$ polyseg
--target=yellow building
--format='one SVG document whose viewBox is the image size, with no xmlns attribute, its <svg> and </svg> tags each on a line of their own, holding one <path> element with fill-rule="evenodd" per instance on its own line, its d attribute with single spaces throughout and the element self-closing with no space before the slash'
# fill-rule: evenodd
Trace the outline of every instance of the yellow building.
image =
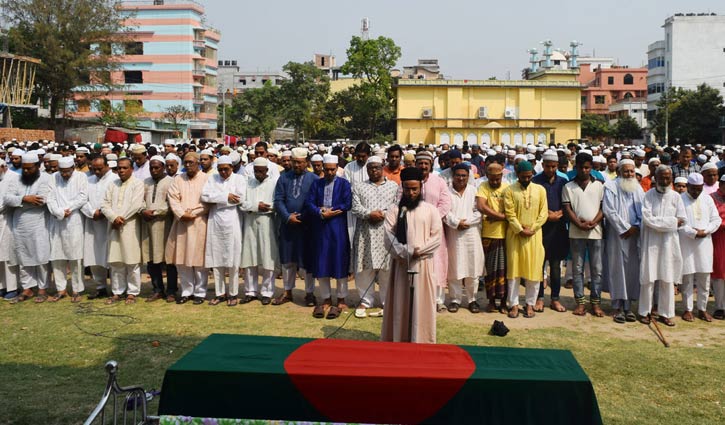
<svg viewBox="0 0 725 425">
<path fill-rule="evenodd" d="M 564 143 L 569 139 L 580 139 L 581 105 L 581 84 L 576 80 L 577 70 L 549 70 L 532 74 L 529 80 L 448 80 L 400 79 L 397 83 L 397 142 L 403 144 L 416 143 L 435 144 L 452 143 L 461 146 L 466 139 L 471 144 L 499 144 L 510 145 L 534 143 Z"/>
</svg>

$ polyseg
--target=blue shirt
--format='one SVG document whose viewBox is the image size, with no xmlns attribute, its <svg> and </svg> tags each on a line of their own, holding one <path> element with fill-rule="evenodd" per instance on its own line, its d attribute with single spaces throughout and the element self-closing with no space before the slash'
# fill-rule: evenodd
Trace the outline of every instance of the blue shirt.
<svg viewBox="0 0 725 425">
<path fill-rule="evenodd" d="M 543 173 L 538 174 L 532 178 L 532 182 L 543 186 L 546 190 L 547 196 L 548 210 L 553 211 L 557 211 L 562 210 L 562 194 L 564 186 L 568 183 L 567 178 L 561 176 L 562 173 L 558 172 L 553 182 L 549 182 L 548 177 Z"/>
</svg>

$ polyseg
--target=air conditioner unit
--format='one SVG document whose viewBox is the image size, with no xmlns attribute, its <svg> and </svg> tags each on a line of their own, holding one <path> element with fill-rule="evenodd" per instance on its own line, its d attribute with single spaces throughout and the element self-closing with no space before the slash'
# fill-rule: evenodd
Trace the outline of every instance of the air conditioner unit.
<svg viewBox="0 0 725 425">
<path fill-rule="evenodd" d="M 512 108 L 507 108 L 509 107 L 505 108 L 504 117 L 504 118 L 509 119 L 516 119 L 516 109 L 511 107 Z"/>
<path fill-rule="evenodd" d="M 485 107 L 479 107 L 478 112 L 478 118 L 481 119 L 487 119 L 488 117 L 488 108 L 484 106 Z"/>
<path fill-rule="evenodd" d="M 431 118 L 433 117 L 433 113 L 432 109 L 423 109 L 422 114 L 422 118 Z"/>
</svg>

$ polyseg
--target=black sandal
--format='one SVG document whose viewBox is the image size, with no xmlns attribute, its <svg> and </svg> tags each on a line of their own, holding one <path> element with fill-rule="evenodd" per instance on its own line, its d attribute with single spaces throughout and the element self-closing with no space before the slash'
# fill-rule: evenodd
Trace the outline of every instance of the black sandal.
<svg viewBox="0 0 725 425">
<path fill-rule="evenodd" d="M 319 305 L 315 307 L 314 307 L 312 315 L 315 318 L 320 319 L 324 317 L 325 317 L 324 307 L 323 305 Z"/>
<path fill-rule="evenodd" d="M 327 314 L 326 319 L 331 319 L 329 320 L 335 319 L 340 316 L 341 311 L 339 307 L 335 306 L 331 306 Z"/>
</svg>

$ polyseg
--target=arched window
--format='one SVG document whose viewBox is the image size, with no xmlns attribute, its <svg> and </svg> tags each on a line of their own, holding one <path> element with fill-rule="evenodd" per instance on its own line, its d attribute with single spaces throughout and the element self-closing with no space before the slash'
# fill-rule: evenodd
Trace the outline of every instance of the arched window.
<svg viewBox="0 0 725 425">
<path fill-rule="evenodd" d="M 629 92 L 626 92 L 624 96 L 624 99 L 630 99 L 634 96 Z"/>
<path fill-rule="evenodd" d="M 623 81 L 624 84 L 627 85 L 633 85 L 633 76 L 630 74 L 625 74 Z"/>
</svg>

